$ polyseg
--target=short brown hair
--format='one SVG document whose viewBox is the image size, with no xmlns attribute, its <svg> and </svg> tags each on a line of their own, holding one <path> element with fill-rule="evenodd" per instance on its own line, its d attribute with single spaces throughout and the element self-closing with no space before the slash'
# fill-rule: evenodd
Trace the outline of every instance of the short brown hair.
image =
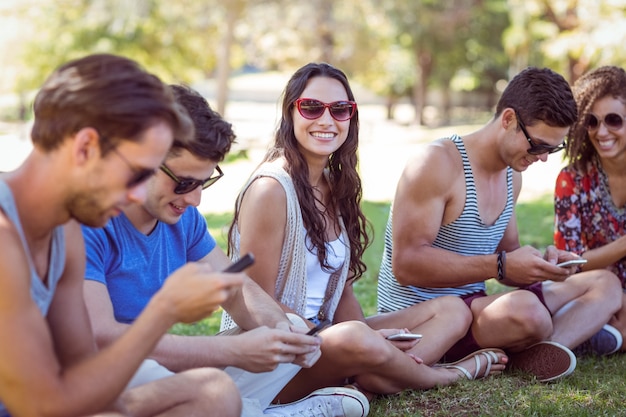
<svg viewBox="0 0 626 417">
<path fill-rule="evenodd" d="M 193 136 L 193 126 L 185 111 L 177 104 L 169 87 L 163 83 L 154 75 L 147 72 L 136 62 L 124 57 L 108 54 L 95 54 L 66 63 L 53 72 L 45 82 L 35 98 L 34 107 L 34 123 L 31 134 L 34 145 L 47 150 L 55 149 L 67 137 L 86 127 L 94 127 L 107 141 L 101 145 L 103 154 L 121 140 L 138 140 L 143 132 L 158 122 L 165 122 L 171 127 L 176 137 L 184 140 Z"/>
<path fill-rule="evenodd" d="M 548 68 L 528 67 L 515 76 L 508 84 L 497 104 L 495 116 L 499 116 L 505 108 L 511 108 L 517 111 L 521 119 L 528 125 L 533 126 L 539 121 L 553 127 L 570 127 L 577 120 L 577 108 L 570 85 L 561 75 Z"/>
<path fill-rule="evenodd" d="M 217 162 L 221 162 L 229 151 L 236 138 L 235 134 L 230 123 L 224 120 L 220 114 L 212 109 L 206 100 L 200 93 L 185 85 L 174 84 L 170 86 L 178 103 L 186 110 L 194 125 L 195 131 L 195 138 L 187 141 L 182 141 L 175 137 L 174 142 L 170 151 L 170 155 L 178 155 L 181 149 L 186 149 L 197 157 Z"/>
</svg>

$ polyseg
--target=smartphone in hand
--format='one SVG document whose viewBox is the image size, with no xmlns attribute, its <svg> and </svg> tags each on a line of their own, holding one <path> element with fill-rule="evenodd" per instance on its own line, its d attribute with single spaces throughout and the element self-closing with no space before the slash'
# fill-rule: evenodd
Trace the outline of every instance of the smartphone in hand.
<svg viewBox="0 0 626 417">
<path fill-rule="evenodd" d="M 318 325 L 311 329 L 305 334 L 310 335 L 315 335 L 317 334 L 322 330 L 329 325 L 330 325 L 330 322 L 327 320 L 321 321 Z"/>
<path fill-rule="evenodd" d="M 568 267 L 580 265 L 585 264 L 587 261 L 587 259 L 586 259 L 580 258 L 582 259 L 577 259 L 566 261 L 556 264 L 556 266 L 561 267 Z"/>
<path fill-rule="evenodd" d="M 235 273 L 240 272 L 250 266 L 254 263 L 254 257 L 251 253 L 247 253 L 247 254 L 234 263 L 227 267 L 223 272 L 231 273 Z"/>
<path fill-rule="evenodd" d="M 394 341 L 406 341 L 419 340 L 422 338 L 422 334 L 405 333 L 400 333 L 392 335 L 386 337 L 387 340 Z"/>
</svg>

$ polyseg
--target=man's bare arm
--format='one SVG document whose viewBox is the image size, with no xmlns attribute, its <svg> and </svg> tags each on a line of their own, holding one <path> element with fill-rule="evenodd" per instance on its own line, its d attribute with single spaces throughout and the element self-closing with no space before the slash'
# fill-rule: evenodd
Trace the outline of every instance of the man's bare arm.
<svg viewBox="0 0 626 417">
<path fill-rule="evenodd" d="M 285 313 L 273 298 L 266 292 L 252 279 L 248 278 L 244 282 L 240 290 L 234 293 L 222 306 L 242 329 L 249 330 L 264 325 L 273 328 L 279 323 L 285 323 L 289 325 L 290 323 Z M 201 262 L 206 262 L 212 266 L 215 270 L 222 270 L 232 263 L 221 248 L 216 246 Z"/>
<path fill-rule="evenodd" d="M 400 284 L 433 287 L 453 287 L 484 280 L 497 274 L 496 255 L 474 256 L 465 256 L 432 246 L 441 226 L 455 220 L 461 213 L 465 200 L 465 183 L 461 158 L 451 141 L 443 140 L 429 145 L 424 154 L 410 160 L 400 179 L 393 204 L 393 272 Z"/>
<path fill-rule="evenodd" d="M 0 339 L 12 342 L 0 344 L 0 390 L 4 402 L 11 413 L 22 415 L 57 416 L 75 416 L 95 413 L 108 408 L 123 389 L 143 359 L 147 356 L 163 333 L 176 321 L 194 321 L 208 315 L 227 297 L 231 287 L 238 281 L 222 274 L 210 275 L 207 268 L 195 263 L 183 272 L 152 300 L 138 320 L 117 342 L 97 353 L 93 353 L 94 342 L 88 340 L 92 333 L 80 335 L 78 340 L 67 340 L 77 336 L 78 332 L 72 326 L 87 322 L 84 317 L 64 317 L 61 311 L 50 311 L 51 328 L 30 298 L 30 272 L 20 240 L 15 233 L 3 228 L 0 233 L 4 247 L 0 254 L 0 314 L 3 318 L 0 325 Z M 81 249 L 80 230 L 76 226 L 67 228 L 68 258 L 64 274 L 60 281 L 52 308 L 56 309 L 62 304 L 66 312 L 79 312 L 84 309 L 81 293 L 84 273 L 75 257 L 85 256 Z M 77 343 L 76 347 L 66 350 L 73 343 Z"/>
</svg>

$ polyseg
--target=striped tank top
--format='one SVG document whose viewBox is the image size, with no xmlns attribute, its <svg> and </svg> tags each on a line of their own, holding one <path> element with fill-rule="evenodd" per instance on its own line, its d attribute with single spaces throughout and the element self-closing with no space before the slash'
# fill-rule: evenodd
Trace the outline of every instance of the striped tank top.
<svg viewBox="0 0 626 417">
<path fill-rule="evenodd" d="M 495 253 L 498 245 L 513 213 L 513 172 L 511 168 L 507 167 L 507 198 L 505 207 L 493 225 L 489 226 L 482 222 L 478 208 L 476 188 L 469 160 L 461 137 L 454 135 L 450 139 L 456 146 L 462 157 L 466 187 L 465 205 L 461 214 L 456 220 L 449 224 L 442 226 L 431 246 L 466 255 L 483 255 Z M 385 312 L 396 311 L 426 300 L 445 295 L 461 296 L 486 290 L 484 281 L 448 288 L 436 288 L 409 286 L 403 286 L 398 283 L 392 272 L 392 210 L 390 209 L 385 235 L 384 250 L 378 278 L 378 312 Z"/>
</svg>

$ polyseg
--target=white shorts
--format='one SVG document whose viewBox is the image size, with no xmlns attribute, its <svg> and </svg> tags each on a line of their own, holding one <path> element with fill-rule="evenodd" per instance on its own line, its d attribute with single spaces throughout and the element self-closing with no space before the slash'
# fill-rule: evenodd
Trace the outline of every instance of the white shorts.
<svg viewBox="0 0 626 417">
<path fill-rule="evenodd" d="M 261 373 L 255 373 L 234 367 L 227 367 L 223 370 L 233 379 L 239 390 L 243 400 L 244 408 L 242 416 L 253 416 L 258 415 L 269 406 L 274 398 L 301 369 L 298 365 L 284 363 L 279 365 L 272 371 Z M 125 389 L 129 389 L 159 379 L 174 375 L 174 373 L 153 359 L 145 359 Z M 294 314 L 288 313 L 287 315 L 292 323 L 299 327 L 307 327 L 303 319 Z M 237 332 L 228 331 L 229 335 Z"/>
</svg>

